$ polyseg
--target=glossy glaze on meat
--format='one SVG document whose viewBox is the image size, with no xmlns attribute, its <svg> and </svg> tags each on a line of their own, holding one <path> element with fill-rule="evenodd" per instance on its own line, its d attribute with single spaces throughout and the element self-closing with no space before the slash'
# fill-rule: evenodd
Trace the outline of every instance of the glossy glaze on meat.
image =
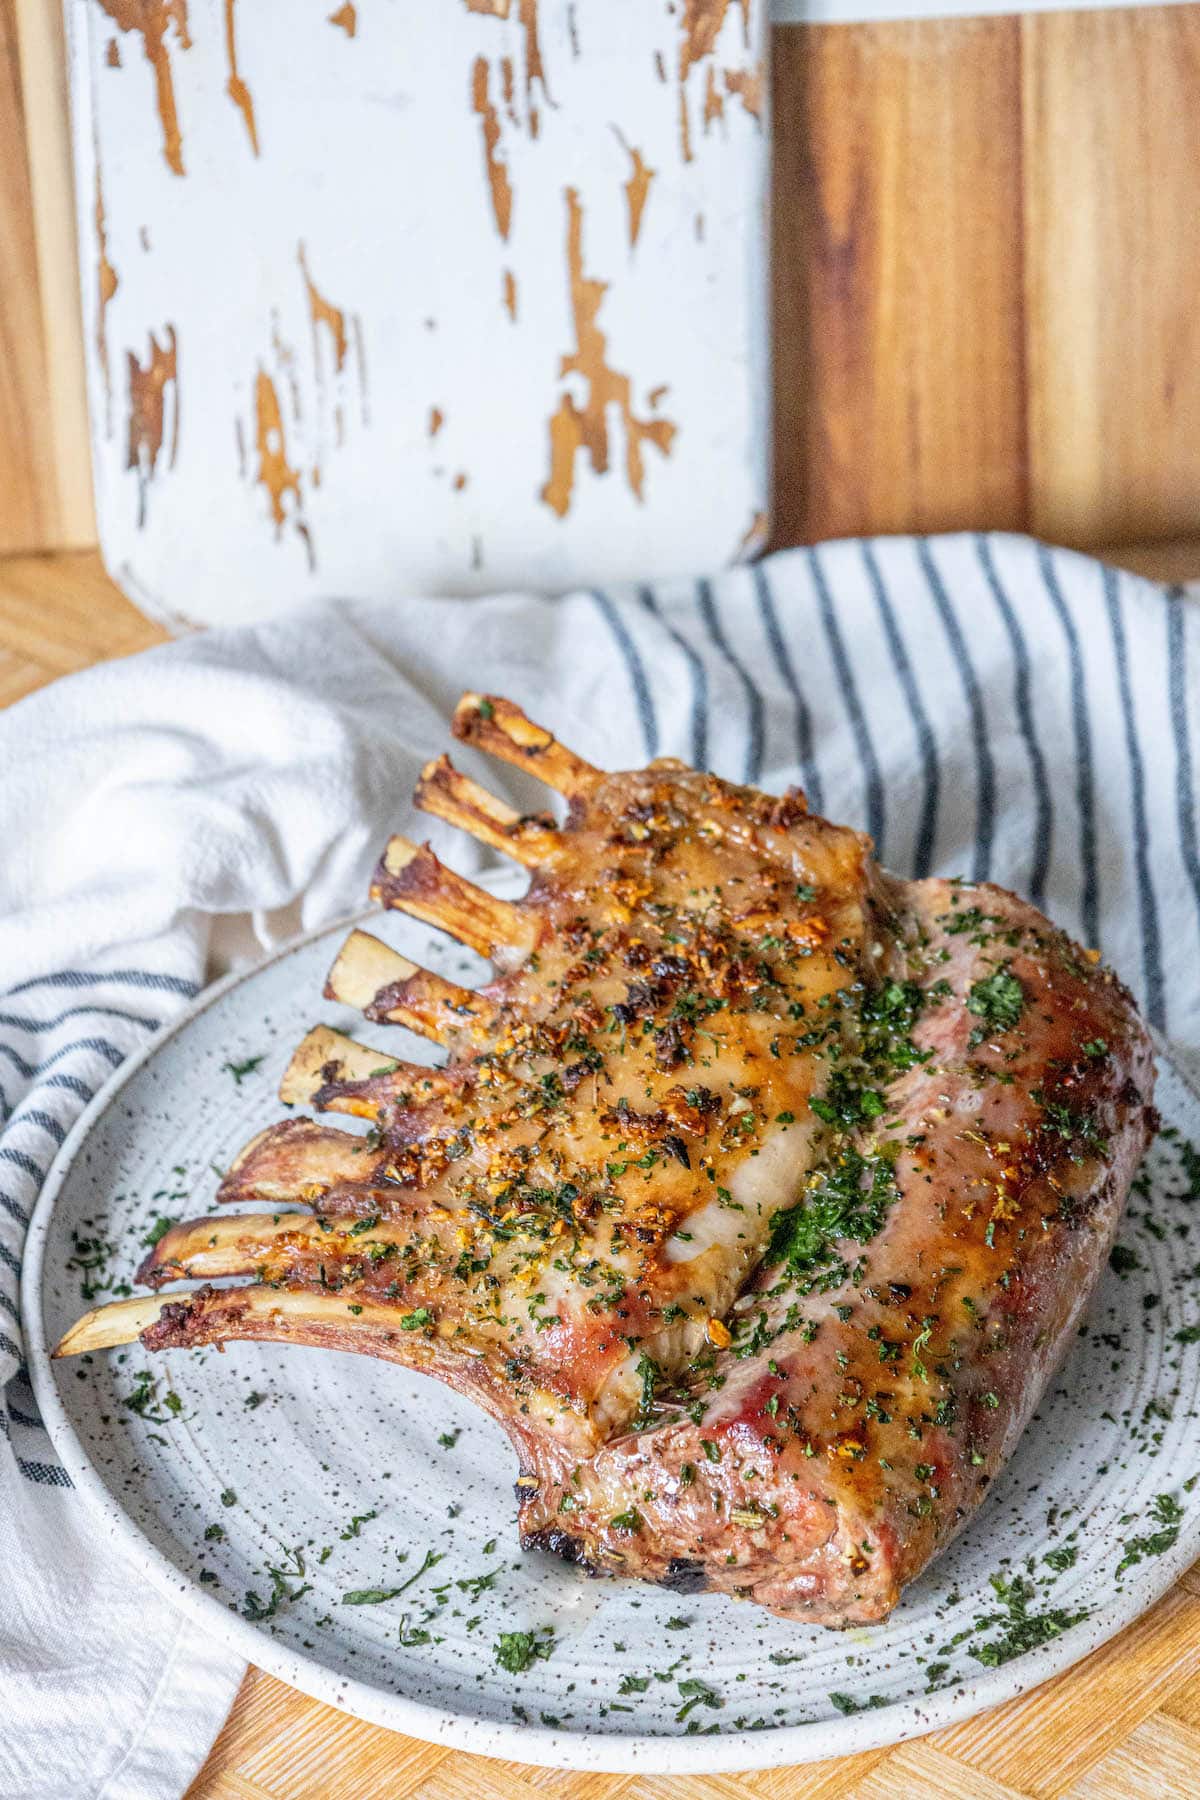
<svg viewBox="0 0 1200 1800">
<path fill-rule="evenodd" d="M 1070 1339 L 1108 1252 L 1135 1166 L 1153 1129 L 1151 1048 L 1120 985 L 1010 893 L 926 881 L 903 890 L 914 926 L 921 997 L 910 1039 L 923 1058 L 886 1088 L 887 1116 L 829 1146 L 834 1169 L 847 1157 L 863 1184 L 887 1168 L 883 1223 L 865 1242 L 838 1240 L 833 1260 L 798 1270 L 771 1260 L 734 1309 L 734 1344 L 694 1371 L 659 1426 L 613 1442 L 582 1466 L 531 1440 L 521 1513 L 524 1541 L 549 1544 L 597 1569 L 747 1595 L 783 1614 L 837 1624 L 884 1618 L 901 1590 L 969 1517 L 1009 1455 Z M 968 1009 L 972 991 L 1001 969 L 1021 986 L 1022 1014 L 1008 1030 L 989 1027 Z M 809 1207 L 818 1204 L 827 1164 L 808 1174 Z"/>
<path fill-rule="evenodd" d="M 515 855 L 534 870 L 524 901 L 501 903 L 445 869 L 430 852 L 394 839 L 375 877 L 375 897 L 452 931 L 502 971 L 479 993 L 458 989 L 355 933 L 332 971 L 330 993 L 445 1044 L 447 1065 L 423 1070 L 316 1029 L 284 1078 L 283 1097 L 371 1118 L 369 1140 L 299 1117 L 270 1128 L 241 1153 L 219 1196 L 273 1210 L 173 1226 L 139 1272 L 147 1284 L 253 1276 L 252 1282 L 104 1308 L 67 1336 L 64 1353 L 140 1336 L 151 1349 L 259 1337 L 354 1349 L 423 1369 L 473 1396 L 502 1423 L 518 1448 L 521 1538 L 604 1573 L 745 1594 L 781 1613 L 835 1624 L 879 1618 L 978 1504 L 1018 1438 L 1086 1303 L 1153 1124 L 1151 1046 L 1123 987 L 1033 909 L 998 888 L 894 880 L 875 866 L 866 838 L 809 815 L 799 794 L 773 798 L 665 760 L 631 773 L 599 774 L 498 698 L 468 696 L 455 719 L 458 735 L 539 773 L 570 800 L 565 824 L 517 815 L 440 761 L 424 774 L 417 802 Z"/>
</svg>

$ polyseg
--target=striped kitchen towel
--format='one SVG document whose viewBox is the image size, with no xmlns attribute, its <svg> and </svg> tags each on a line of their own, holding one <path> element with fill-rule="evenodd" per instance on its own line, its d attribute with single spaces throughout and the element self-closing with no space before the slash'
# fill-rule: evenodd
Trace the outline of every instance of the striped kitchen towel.
<svg viewBox="0 0 1200 1800">
<path fill-rule="evenodd" d="M 814 808 L 870 831 L 882 859 L 900 874 L 956 873 L 1017 888 L 1119 968 L 1158 1029 L 1186 1054 L 1200 1050 L 1200 849 L 1195 799 L 1200 737 L 1200 614 L 1193 599 L 1021 537 L 959 537 L 836 543 L 702 579 L 567 595 L 310 606 L 282 623 L 212 632 L 62 681 L 0 715 L 0 917 L 0 1384 L 5 1392 L 0 1450 L 0 1794 L 140 1799 L 180 1793 L 216 1731 L 241 1673 L 236 1660 L 196 1637 L 157 1596 L 138 1590 L 117 1547 L 97 1541 L 39 1423 L 24 1367 L 17 1283 L 25 1228 L 50 1161 L 91 1094 L 222 965 L 262 950 L 359 904 L 381 839 L 412 824 L 409 795 L 421 762 L 445 748 L 448 713 L 464 687 L 507 693 L 596 764 L 620 768 L 666 753 L 772 789 L 799 782 Z M 546 802 L 513 771 L 488 766 L 486 780 L 523 807 Z M 437 825 L 430 833 L 450 860 L 468 871 L 480 853 Z"/>
</svg>

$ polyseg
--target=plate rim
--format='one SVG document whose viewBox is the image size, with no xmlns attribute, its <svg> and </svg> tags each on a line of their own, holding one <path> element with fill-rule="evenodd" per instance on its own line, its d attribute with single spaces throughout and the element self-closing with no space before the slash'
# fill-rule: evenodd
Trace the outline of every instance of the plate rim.
<svg viewBox="0 0 1200 1800">
<path fill-rule="evenodd" d="M 946 1690 L 831 1719 L 712 1735 L 623 1734 L 586 1726 L 578 1731 L 489 1719 L 466 1712 L 450 1712 L 363 1679 L 340 1674 L 316 1656 L 293 1650 L 210 1595 L 157 1548 L 106 1486 L 69 1418 L 52 1369 L 42 1304 L 45 1249 L 54 1224 L 57 1199 L 94 1125 L 158 1050 L 229 992 L 322 938 L 377 915 L 377 908 L 365 908 L 309 929 L 208 985 L 112 1073 L 82 1110 L 51 1162 L 27 1228 L 20 1283 L 21 1321 L 30 1380 L 46 1430 L 83 1503 L 106 1520 L 120 1546 L 152 1584 L 209 1635 L 289 1686 L 367 1722 L 427 1742 L 535 1766 L 617 1773 L 678 1774 L 732 1773 L 814 1762 L 891 1746 L 983 1713 L 1070 1669 L 1152 1608 L 1200 1555 L 1200 1512 L 1174 1546 L 1105 1606 L 1048 1643 Z M 1187 1090 L 1200 1099 L 1196 1084 L 1166 1042 L 1154 1032 L 1157 1055 Z M 508 868 L 478 871 L 480 882 L 513 879 Z"/>
</svg>

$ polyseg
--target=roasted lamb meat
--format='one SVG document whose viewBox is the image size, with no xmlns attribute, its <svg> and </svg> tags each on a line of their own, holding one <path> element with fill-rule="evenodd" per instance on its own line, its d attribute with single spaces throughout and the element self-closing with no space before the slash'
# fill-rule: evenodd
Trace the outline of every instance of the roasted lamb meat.
<svg viewBox="0 0 1200 1800">
<path fill-rule="evenodd" d="M 453 721 L 457 736 L 531 772 L 567 798 L 566 820 L 518 814 L 440 759 L 423 771 L 415 802 L 531 868 L 523 900 L 499 901 L 402 837 L 390 841 L 371 886 L 374 899 L 440 927 L 494 961 L 497 978 L 477 992 L 456 986 L 355 930 L 332 967 L 326 995 L 445 1045 L 443 1067 L 405 1063 L 318 1025 L 299 1046 L 280 1088 L 283 1101 L 370 1119 L 367 1138 L 298 1116 L 270 1127 L 240 1152 L 217 1197 L 271 1209 L 195 1220 L 168 1229 L 139 1271 L 150 1288 L 199 1277 L 202 1287 L 119 1302 L 88 1314 L 61 1341 L 60 1356 L 140 1339 L 151 1350 L 260 1338 L 359 1351 L 425 1371 L 471 1396 L 505 1427 L 517 1451 L 521 1539 L 603 1573 L 752 1597 L 779 1614 L 837 1625 L 878 1619 L 971 1514 L 1013 1448 L 1072 1335 L 1106 1255 L 1138 1161 L 1154 1129 L 1152 1047 L 1126 990 L 1028 904 L 997 887 L 892 878 L 873 861 L 869 839 L 809 814 L 800 792 L 772 797 L 662 758 L 643 770 L 606 775 L 583 762 L 502 698 L 466 695 Z"/>
</svg>

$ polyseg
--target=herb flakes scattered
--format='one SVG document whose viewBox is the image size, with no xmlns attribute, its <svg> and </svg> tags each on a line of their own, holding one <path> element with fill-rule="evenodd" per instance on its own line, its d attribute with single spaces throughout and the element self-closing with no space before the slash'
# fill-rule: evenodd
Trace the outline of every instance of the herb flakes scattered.
<svg viewBox="0 0 1200 1800">
<path fill-rule="evenodd" d="M 1177 1541 L 1185 1509 L 1172 1495 L 1164 1493 L 1156 1496 L 1150 1507 L 1151 1519 L 1159 1526 L 1158 1530 L 1136 1536 L 1124 1542 L 1122 1557 L 1117 1566 L 1116 1573 L 1118 1577 L 1128 1568 L 1139 1563 L 1147 1556 L 1158 1556 L 1171 1549 Z"/>
<path fill-rule="evenodd" d="M 258 1069 L 265 1059 L 265 1053 L 245 1059 L 240 1062 L 227 1061 L 221 1065 L 222 1070 L 229 1073 L 233 1077 L 235 1084 L 240 1087 L 242 1080 Z"/>
<path fill-rule="evenodd" d="M 973 984 L 967 994 L 966 1005 L 969 1012 L 997 1031 L 1009 1030 L 1017 1024 L 1024 1008 L 1025 997 L 1021 982 L 1011 974 L 1009 963 L 1005 963 L 991 974 Z"/>
<path fill-rule="evenodd" d="M 1009 1576 L 998 1574 L 990 1577 L 990 1584 L 1005 1610 L 977 1618 L 975 1630 L 982 1631 L 1001 1623 L 1004 1629 L 990 1641 L 970 1647 L 970 1655 L 986 1667 L 995 1668 L 1049 1642 L 1088 1617 L 1088 1608 L 1073 1612 L 1057 1607 L 1035 1614 L 1030 1608 L 1037 1595 L 1033 1583 L 1019 1575 Z"/>
<path fill-rule="evenodd" d="M 549 1660 L 554 1648 L 554 1632 L 552 1626 L 543 1626 L 532 1632 L 518 1630 L 500 1634 L 493 1648 L 494 1659 L 500 1667 L 510 1674 L 524 1673 L 537 1660 Z"/>
</svg>

